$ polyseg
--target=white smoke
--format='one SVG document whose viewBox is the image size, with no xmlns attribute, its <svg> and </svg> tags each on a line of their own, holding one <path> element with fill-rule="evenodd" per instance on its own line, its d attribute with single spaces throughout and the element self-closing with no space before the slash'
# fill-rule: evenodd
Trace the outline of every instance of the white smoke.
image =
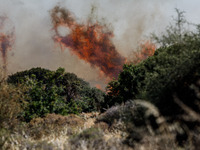
<svg viewBox="0 0 200 150">
<path fill-rule="evenodd" d="M 87 20 L 90 15 L 92 5 L 97 8 L 95 14 L 100 21 L 104 21 L 112 26 L 115 36 L 113 41 L 120 53 L 126 57 L 136 47 L 138 42 L 151 32 L 158 32 L 165 28 L 165 27 L 171 18 L 171 15 L 175 13 L 174 9 L 181 1 L 186 2 L 186 0 L 171 0 L 167 1 L 161 0 L 91 0 L 19 0 L 0 0 L 1 5 L 0 8 L 0 14 L 6 14 L 14 24 L 16 32 L 16 42 L 14 48 L 10 54 L 8 60 L 8 72 L 13 73 L 34 67 L 42 67 L 55 70 L 59 67 L 64 67 L 67 72 L 72 72 L 83 78 L 93 84 L 99 83 L 103 85 L 104 81 L 103 77 L 99 78 L 98 68 L 93 68 L 88 64 L 83 61 L 78 59 L 75 55 L 71 55 L 69 51 L 66 50 L 62 53 L 58 46 L 56 48 L 52 38 L 53 33 L 50 15 L 50 10 L 57 5 L 66 8 L 72 12 L 78 21 L 83 22 Z"/>
</svg>

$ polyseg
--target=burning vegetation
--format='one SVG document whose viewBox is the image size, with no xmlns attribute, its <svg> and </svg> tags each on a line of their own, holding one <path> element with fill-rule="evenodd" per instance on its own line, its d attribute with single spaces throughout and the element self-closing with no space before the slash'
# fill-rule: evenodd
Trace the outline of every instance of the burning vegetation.
<svg viewBox="0 0 200 150">
<path fill-rule="evenodd" d="M 14 28 L 11 30 L 7 32 L 5 32 L 6 21 L 8 20 L 8 17 L 4 16 L 0 16 L 0 50 L 2 58 L 3 63 L 4 73 L 6 73 L 7 69 L 7 54 L 8 50 L 11 50 L 15 40 Z"/>
<path fill-rule="evenodd" d="M 122 71 L 123 64 L 125 63 L 125 57 L 121 56 L 112 42 L 111 38 L 113 37 L 113 32 L 109 30 L 106 26 L 107 25 L 103 25 L 98 22 L 92 23 L 92 21 L 89 21 L 85 24 L 78 24 L 72 15 L 68 10 L 61 8 L 57 6 L 53 9 L 51 14 L 53 26 L 55 33 L 54 38 L 53 36 L 54 41 L 60 44 L 62 48 L 69 48 L 72 53 L 75 54 L 81 59 L 91 64 L 92 66 L 97 67 L 107 76 L 111 78 L 116 77 L 117 77 L 120 72 L 121 71 Z M 69 29 L 70 33 L 64 36 L 59 33 L 59 28 L 61 27 L 65 27 L 63 28 Z"/>
</svg>

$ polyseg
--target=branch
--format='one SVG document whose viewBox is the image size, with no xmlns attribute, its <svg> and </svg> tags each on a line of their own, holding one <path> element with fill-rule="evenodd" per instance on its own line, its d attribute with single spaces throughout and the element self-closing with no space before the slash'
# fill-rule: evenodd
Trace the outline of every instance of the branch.
<svg viewBox="0 0 200 150">
<path fill-rule="evenodd" d="M 175 103 L 176 103 L 188 114 L 191 118 L 192 119 L 200 122 L 200 114 L 196 112 L 186 105 L 178 98 L 176 94 L 173 95 L 173 96 Z"/>
</svg>

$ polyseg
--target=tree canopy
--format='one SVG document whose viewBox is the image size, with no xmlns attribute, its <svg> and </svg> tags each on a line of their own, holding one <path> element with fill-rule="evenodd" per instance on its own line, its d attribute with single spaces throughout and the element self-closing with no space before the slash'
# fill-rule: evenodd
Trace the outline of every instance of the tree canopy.
<svg viewBox="0 0 200 150">
<path fill-rule="evenodd" d="M 82 79 L 78 78 L 75 74 L 71 73 L 66 73 L 64 69 L 60 68 L 55 71 L 51 71 L 47 69 L 39 68 L 32 68 L 32 69 L 19 72 L 9 76 L 7 80 L 8 83 L 16 85 L 21 84 L 26 86 L 27 90 L 25 94 L 27 95 L 27 101 L 28 103 L 25 110 L 23 115 L 25 119 L 29 121 L 31 119 L 37 117 L 41 117 L 48 113 L 55 113 L 65 115 L 71 113 L 75 113 L 97 111 L 101 109 L 101 104 L 104 100 L 104 93 L 100 90 L 96 88 L 91 88 L 88 82 L 87 82 Z"/>
<path fill-rule="evenodd" d="M 200 39 L 196 36 L 188 36 L 184 43 L 176 43 L 170 46 L 166 47 L 162 47 L 156 50 L 155 54 L 147 59 L 136 65 L 132 64 L 126 64 L 124 65 L 122 73 L 120 73 L 118 80 L 111 81 L 107 87 L 108 91 L 107 99 L 109 99 L 109 105 L 113 105 L 116 103 L 121 103 L 126 101 L 130 99 L 144 99 L 149 101 L 159 107 L 162 112 L 167 114 L 181 111 L 179 110 L 173 98 L 174 94 L 178 95 L 184 103 L 189 105 L 194 108 L 195 106 L 194 101 L 199 100 L 195 91 L 190 88 L 193 86 L 199 89 L 200 71 L 199 69 L 200 65 Z"/>
</svg>

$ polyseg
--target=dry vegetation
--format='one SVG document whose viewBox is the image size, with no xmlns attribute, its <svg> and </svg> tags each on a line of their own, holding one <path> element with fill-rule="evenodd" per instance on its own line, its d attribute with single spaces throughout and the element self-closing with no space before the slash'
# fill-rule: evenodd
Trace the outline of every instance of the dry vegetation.
<svg viewBox="0 0 200 150">
<path fill-rule="evenodd" d="M 16 121 L 15 124 L 15 128 L 10 129 L 2 128 L 0 132 L 1 136 L 0 143 L 1 149 L 9 149 L 13 150 L 18 149 L 28 149 L 43 150 L 50 149 L 71 150 L 75 149 L 80 150 L 92 150 L 96 149 L 99 150 L 106 149 L 127 150 L 131 149 L 142 150 L 176 150 L 178 149 L 183 150 L 198 150 L 200 141 L 199 135 L 200 129 L 198 126 L 190 130 L 180 121 L 168 122 L 169 118 L 165 118 L 159 114 L 158 109 L 148 102 L 142 101 L 136 101 L 134 102 L 130 101 L 123 105 L 112 107 L 102 114 L 96 112 L 90 113 L 83 113 L 79 115 L 72 115 L 64 116 L 53 114 L 49 114 L 42 118 L 36 118 L 27 123 L 22 124 Z M 136 124 L 133 125 L 131 121 L 138 120 L 139 115 L 137 112 L 141 107 L 145 108 L 145 123 L 141 127 Z M 177 138 L 185 138 L 182 134 L 184 129 L 187 133 L 187 140 L 183 139 L 182 143 L 178 143 Z M 200 123 L 195 118 L 189 117 L 198 123 Z M 154 120 L 150 117 L 154 115 Z M 12 110 L 16 113 L 16 109 Z M 5 123 L 1 126 L 5 127 Z M 152 122 L 156 123 L 157 127 Z M 134 116 L 136 118 L 129 118 Z"/>
</svg>

